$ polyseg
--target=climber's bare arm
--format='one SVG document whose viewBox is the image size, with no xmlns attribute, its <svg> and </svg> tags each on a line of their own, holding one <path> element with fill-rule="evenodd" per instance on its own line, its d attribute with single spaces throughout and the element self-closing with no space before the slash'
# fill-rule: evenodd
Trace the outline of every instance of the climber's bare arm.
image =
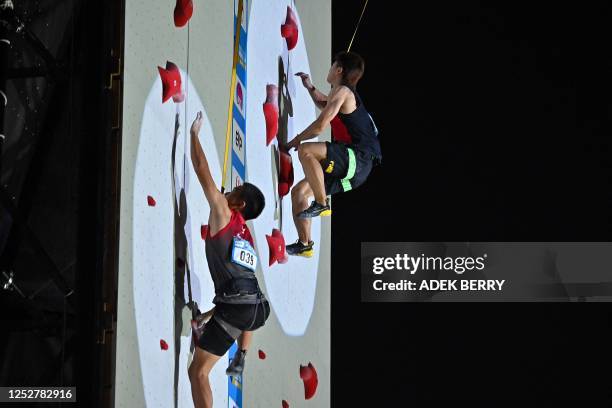
<svg viewBox="0 0 612 408">
<path fill-rule="evenodd" d="M 310 80 L 309 75 L 302 72 L 295 73 L 295 75 L 300 77 L 304 86 L 308 91 L 313 101 L 317 107 L 321 110 L 325 108 L 327 104 L 328 96 L 316 89 Z"/>
</svg>

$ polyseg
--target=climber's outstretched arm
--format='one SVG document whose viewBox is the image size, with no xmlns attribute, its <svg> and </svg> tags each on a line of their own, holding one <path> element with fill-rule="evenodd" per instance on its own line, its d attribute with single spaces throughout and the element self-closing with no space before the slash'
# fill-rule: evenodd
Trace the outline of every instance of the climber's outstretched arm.
<svg viewBox="0 0 612 408">
<path fill-rule="evenodd" d="M 303 85 L 308 91 L 313 101 L 317 107 L 321 110 L 325 108 L 327 104 L 328 96 L 316 89 L 310 80 L 309 75 L 302 72 L 299 72 L 294 75 L 301 77 Z"/>
<path fill-rule="evenodd" d="M 216 185 L 211 174 L 207 159 L 199 141 L 199 135 L 202 119 L 202 113 L 199 111 L 190 129 L 191 139 L 191 157 L 194 168 L 207 200 L 213 210 L 216 206 L 224 204 L 227 208 L 227 201 Z"/>
</svg>

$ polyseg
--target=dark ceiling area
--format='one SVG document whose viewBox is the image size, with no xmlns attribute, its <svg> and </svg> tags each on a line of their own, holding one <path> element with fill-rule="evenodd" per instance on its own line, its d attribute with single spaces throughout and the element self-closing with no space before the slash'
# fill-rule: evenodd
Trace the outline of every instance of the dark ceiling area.
<svg viewBox="0 0 612 408">
<path fill-rule="evenodd" d="M 114 248 L 113 241 L 117 223 L 113 213 L 117 199 L 118 181 L 116 165 L 120 148 L 115 104 L 120 94 L 120 65 L 122 14 L 122 1 L 88 2 L 80 0 L 43 0 L 14 2 L 2 0 L 0 6 L 0 89 L 7 98 L 0 117 L 2 140 L 0 184 L 0 312 L 3 334 L 0 338 L 0 384 L 4 386 L 78 386 L 78 406 L 97 406 L 102 403 L 104 391 L 92 385 L 108 382 L 103 378 L 113 368 L 105 367 L 104 355 L 110 351 L 105 337 L 112 331 L 112 280 Z M 104 280 L 107 273 L 112 277 L 110 283 Z"/>
</svg>

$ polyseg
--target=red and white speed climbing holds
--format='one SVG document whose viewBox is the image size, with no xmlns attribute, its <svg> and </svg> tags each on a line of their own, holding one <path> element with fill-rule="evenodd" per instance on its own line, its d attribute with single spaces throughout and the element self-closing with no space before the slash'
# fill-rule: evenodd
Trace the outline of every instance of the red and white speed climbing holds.
<svg viewBox="0 0 612 408">
<path fill-rule="evenodd" d="M 288 262 L 288 256 L 286 252 L 285 240 L 280 230 L 274 228 L 271 235 L 266 235 L 266 237 L 269 249 L 269 266 L 272 266 L 276 261 L 280 264 Z"/>
<path fill-rule="evenodd" d="M 168 350 L 168 345 L 166 341 L 162 339 L 160 341 L 160 348 L 163 350 Z"/>
<path fill-rule="evenodd" d="M 182 27 L 186 25 L 189 20 L 192 16 L 193 12 L 193 0 L 177 0 L 176 5 L 174 9 L 174 23 L 176 27 Z"/>
<path fill-rule="evenodd" d="M 288 50 L 292 50 L 296 46 L 298 39 L 298 30 L 297 19 L 291 7 L 287 6 L 287 13 L 286 17 L 285 24 L 281 25 L 281 36 L 285 39 L 287 44 Z"/>
<path fill-rule="evenodd" d="M 158 69 L 162 83 L 162 104 L 172 97 L 175 102 L 182 102 L 184 99 L 184 95 L 182 91 L 182 83 L 180 71 L 177 65 L 169 61 L 167 61 L 165 69 L 158 66 Z"/>
<path fill-rule="evenodd" d="M 155 199 L 151 196 L 147 196 L 147 202 L 149 206 L 153 207 L 157 204 L 156 203 Z"/>
<path fill-rule="evenodd" d="M 316 370 L 313 365 L 309 361 L 308 366 L 300 366 L 300 376 L 304 383 L 305 399 L 309 399 L 313 397 L 316 391 L 318 384 L 318 376 Z"/>
<path fill-rule="evenodd" d="M 278 131 L 279 110 L 278 105 L 278 86 L 269 83 L 266 87 L 266 100 L 263 105 L 263 109 L 266 126 L 266 145 L 269 145 L 276 136 Z"/>
</svg>

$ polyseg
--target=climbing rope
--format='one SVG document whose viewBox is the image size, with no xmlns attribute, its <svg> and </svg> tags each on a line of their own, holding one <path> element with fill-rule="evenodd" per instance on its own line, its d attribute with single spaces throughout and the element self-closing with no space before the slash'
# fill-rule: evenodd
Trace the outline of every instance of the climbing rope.
<svg viewBox="0 0 612 408">
<path fill-rule="evenodd" d="M 186 79 L 184 87 L 185 97 L 184 133 L 184 146 L 183 169 L 183 189 L 185 188 L 186 184 L 187 163 L 188 147 L 187 141 L 189 136 L 187 129 L 188 123 L 188 102 L 189 78 L 189 65 L 190 43 L 190 21 L 187 22 L 187 48 L 186 71 Z M 199 313 L 197 303 L 193 302 L 190 267 L 190 261 L 189 245 L 187 245 L 185 256 L 185 263 L 184 267 L 187 278 L 188 294 L 188 300 L 189 298 L 188 306 L 192 313 L 192 319 L 195 319 Z M 180 202 L 179 204 L 179 210 L 180 208 Z"/>
<path fill-rule="evenodd" d="M 221 192 L 224 193 L 227 173 L 227 167 L 230 145 L 232 122 L 232 114 L 234 99 L 234 94 L 236 83 L 236 67 L 238 62 L 239 54 L 240 29 L 242 21 L 243 4 L 243 0 L 239 0 L 238 11 L 236 22 L 232 69 L 230 85 L 230 95 L 228 109 L 228 113 L 226 129 L 226 138 L 224 159 L 222 181 L 221 188 Z"/>
<path fill-rule="evenodd" d="M 347 52 L 350 52 L 351 47 L 357 32 L 364 14 L 368 3 L 368 0 L 366 0 L 359 19 L 357 24 L 355 30 L 348 47 Z"/>
</svg>

